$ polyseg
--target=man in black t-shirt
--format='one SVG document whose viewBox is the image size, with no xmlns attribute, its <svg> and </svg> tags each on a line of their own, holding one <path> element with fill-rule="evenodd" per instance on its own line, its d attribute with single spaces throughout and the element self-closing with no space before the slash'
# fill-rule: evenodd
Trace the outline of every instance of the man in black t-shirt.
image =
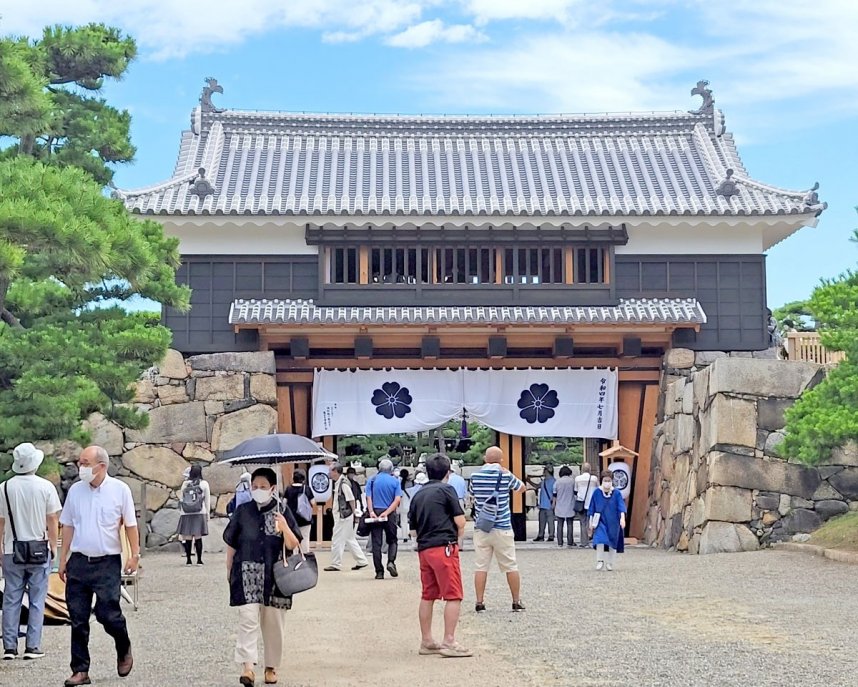
<svg viewBox="0 0 858 687">
<path fill-rule="evenodd" d="M 412 498 L 409 513 L 409 522 L 417 542 L 422 588 L 419 616 L 422 639 L 419 651 L 421 655 L 441 654 L 446 657 L 467 657 L 473 654 L 455 640 L 455 632 L 460 613 L 463 590 L 459 552 L 465 526 L 465 517 L 454 488 L 445 483 L 451 467 L 449 458 L 442 454 L 434 454 L 426 459 L 426 470 L 429 480 Z M 444 616 L 444 639 L 440 644 L 435 642 L 432 633 L 432 622 L 434 603 L 438 600 L 446 601 Z"/>
</svg>

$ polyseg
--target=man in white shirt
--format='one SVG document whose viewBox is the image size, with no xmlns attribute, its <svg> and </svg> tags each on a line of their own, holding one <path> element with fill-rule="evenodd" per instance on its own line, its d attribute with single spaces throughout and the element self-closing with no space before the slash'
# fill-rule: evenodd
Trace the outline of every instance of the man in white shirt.
<svg viewBox="0 0 858 687">
<path fill-rule="evenodd" d="M 12 469 L 14 476 L 5 482 L 0 490 L 0 542 L 3 548 L 0 559 L 5 577 L 5 590 L 3 596 L 3 619 L 2 628 L 4 652 L 3 660 L 11 660 L 17 657 L 19 624 L 24 592 L 28 594 L 28 620 L 24 659 L 36 659 L 44 656 L 41 646 L 45 599 L 47 595 L 51 561 L 56 558 L 56 545 L 58 538 L 58 514 L 61 509 L 57 491 L 51 483 L 35 474 L 45 455 L 31 443 L 22 443 L 14 449 Z M 13 552 L 15 542 L 39 542 L 37 555 L 45 558 L 39 562 L 15 562 Z"/>
<path fill-rule="evenodd" d="M 581 472 L 575 479 L 575 492 L 576 500 L 574 508 L 575 514 L 574 519 L 579 519 L 580 531 L 580 539 L 579 548 L 586 548 L 589 546 L 588 525 L 588 509 L 593 495 L 599 487 L 599 483 L 597 477 L 591 474 L 591 467 L 588 463 L 584 463 L 581 468 Z"/>
<path fill-rule="evenodd" d="M 66 599 L 72 626 L 71 639 L 71 677 L 64 682 L 66 687 L 90 684 L 89 622 L 95 595 L 95 617 L 114 640 L 117 654 L 117 672 L 121 678 L 131 673 L 133 661 L 126 623 L 120 605 L 121 576 L 122 572 L 120 528 L 124 525 L 131 554 L 124 572 L 131 574 L 136 572 L 139 559 L 139 537 L 135 509 L 130 489 L 126 484 L 107 475 L 109 456 L 101 446 L 90 446 L 82 451 L 78 460 L 80 482 L 73 484 L 67 495 L 60 521 L 64 528 L 59 570 L 60 577 L 66 584 Z"/>
<path fill-rule="evenodd" d="M 332 508 L 334 519 L 330 564 L 323 569 L 329 572 L 340 571 L 343 553 L 347 547 L 355 560 L 352 570 L 359 570 L 368 566 L 368 560 L 357 541 L 355 532 L 354 519 L 359 506 L 352 491 L 350 480 L 343 475 L 343 467 L 338 464 L 333 464 L 330 469 L 331 478 L 334 480 Z"/>
</svg>

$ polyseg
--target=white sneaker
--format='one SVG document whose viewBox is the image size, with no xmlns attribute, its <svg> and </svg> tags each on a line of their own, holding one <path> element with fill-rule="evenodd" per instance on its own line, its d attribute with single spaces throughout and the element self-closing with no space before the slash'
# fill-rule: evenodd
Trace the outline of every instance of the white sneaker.
<svg viewBox="0 0 858 687">
<path fill-rule="evenodd" d="M 609 563 L 607 565 L 606 563 L 605 569 L 608 571 L 613 571 L 613 565 Z"/>
<path fill-rule="evenodd" d="M 597 561 L 596 566 L 596 570 L 599 571 L 603 570 L 604 564 L 604 562 L 602 561 Z"/>
</svg>

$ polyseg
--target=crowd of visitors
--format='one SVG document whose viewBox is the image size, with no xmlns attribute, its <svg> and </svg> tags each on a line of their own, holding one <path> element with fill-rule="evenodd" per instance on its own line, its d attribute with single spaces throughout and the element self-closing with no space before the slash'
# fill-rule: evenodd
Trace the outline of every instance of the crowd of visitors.
<svg viewBox="0 0 858 687">
<path fill-rule="evenodd" d="M 324 571 L 341 572 L 343 553 L 350 552 L 357 572 L 370 564 L 355 535 L 359 523 L 367 528 L 376 580 L 399 576 L 396 563 L 399 543 L 413 538 L 418 555 L 422 591 L 418 613 L 421 638 L 418 654 L 468 658 L 473 653 L 455 639 L 464 594 L 460 555 L 465 529 L 465 508 L 471 500 L 475 517 L 474 566 L 475 612 L 485 612 L 487 579 L 493 558 L 507 582 L 513 612 L 524 611 L 510 508 L 512 494 L 525 492 L 527 485 L 502 466 L 504 455 L 499 447 L 487 448 L 483 465 L 466 480 L 445 454 L 428 455 L 412 476 L 405 468 L 394 474 L 395 449 L 379 462 L 377 472 L 361 487 L 354 468 L 331 464 L 333 533 L 330 562 Z M 55 487 L 35 474 L 45 455 L 30 443 L 14 449 L 13 477 L 0 488 L 0 539 L 6 588 L 3 598 L 3 659 L 14 660 L 18 653 L 18 626 L 24 593 L 30 598 L 24 658 L 30 660 L 44 656 L 41 638 L 45 599 L 52 562 L 58 558 L 58 572 L 65 585 L 71 627 L 71 674 L 64 686 L 90 685 L 89 622 L 92 613 L 114 641 L 119 677 L 127 676 L 133 668 L 131 642 L 120 604 L 122 576 L 136 573 L 140 553 L 136 514 L 129 486 L 108 474 L 109 456 L 103 448 L 92 445 L 81 452 L 78 462 L 80 480 L 71 486 L 61 510 Z M 263 683 L 276 685 L 284 648 L 285 612 L 292 607 L 292 596 L 279 591 L 275 567 L 309 552 L 314 496 L 303 471 L 295 469 L 291 484 L 279 495 L 277 474 L 268 467 L 242 474 L 227 509 L 231 519 L 224 532 L 230 605 L 238 608 L 235 651 L 242 685 L 255 685 L 259 639 L 263 646 Z M 541 482 L 526 481 L 538 492 L 539 531 L 535 541 L 556 540 L 558 545 L 574 546 L 573 523 L 578 520 L 582 547 L 592 538 L 597 570 L 611 571 L 622 548 L 627 508 L 610 471 L 602 472 L 599 481 L 586 463 L 576 478 L 568 466 L 562 466 L 555 479 L 553 466 L 545 466 Z M 192 466 L 178 492 L 180 515 L 178 530 L 187 564 L 202 564 L 203 537 L 207 536 L 212 494 L 199 466 Z M 444 601 L 444 626 L 442 638 L 436 641 L 432 626 L 434 604 Z M 124 530 L 130 553 L 123 563 L 121 535 Z M 58 524 L 62 524 L 61 550 L 57 556 Z"/>
</svg>

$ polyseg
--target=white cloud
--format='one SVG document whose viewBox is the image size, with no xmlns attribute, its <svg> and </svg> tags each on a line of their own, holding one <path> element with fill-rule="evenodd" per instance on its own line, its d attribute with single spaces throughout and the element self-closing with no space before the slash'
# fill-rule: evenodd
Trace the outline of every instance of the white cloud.
<svg viewBox="0 0 858 687">
<path fill-rule="evenodd" d="M 473 16 L 478 23 L 483 24 L 497 20 L 523 19 L 528 20 L 551 20 L 563 23 L 569 22 L 573 15 L 572 10 L 575 6 L 588 6 L 586 0 L 463 0 L 463 11 Z"/>
<path fill-rule="evenodd" d="M 390 36 L 384 40 L 386 44 L 393 47 L 410 48 L 421 48 L 436 43 L 479 43 L 484 42 L 489 38 L 470 24 L 445 25 L 441 19 L 436 19 L 417 24 L 409 27 L 400 33 Z"/>
</svg>

